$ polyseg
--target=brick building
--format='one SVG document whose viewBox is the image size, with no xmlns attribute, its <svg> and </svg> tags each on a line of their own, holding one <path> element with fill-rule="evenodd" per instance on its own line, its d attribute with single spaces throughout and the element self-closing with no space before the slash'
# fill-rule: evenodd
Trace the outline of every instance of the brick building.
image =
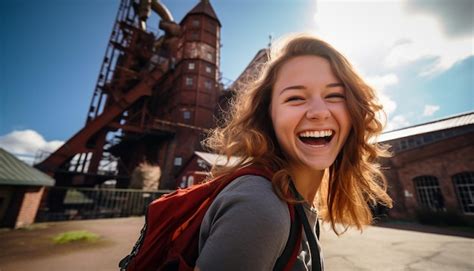
<svg viewBox="0 0 474 271">
<path fill-rule="evenodd" d="M 163 123 L 164 120 L 174 124 L 163 129 L 163 125 L 139 133 L 133 132 L 125 132 L 120 143 L 111 149 L 113 154 L 120 158 L 121 162 L 128 167 L 123 172 L 130 172 L 142 161 L 147 161 L 159 165 L 162 169 L 162 176 L 160 184 L 161 189 L 174 189 L 176 177 L 182 169 L 183 165 L 190 159 L 195 151 L 201 149 L 201 141 L 204 137 L 207 129 L 215 126 L 214 116 L 217 102 L 222 90 L 219 84 L 220 58 L 220 32 L 221 24 L 209 1 L 201 1 L 190 10 L 179 23 L 181 34 L 177 39 L 175 51 L 170 58 L 173 66 L 155 88 L 161 93 L 151 97 L 147 106 L 152 118 L 148 123 Z M 128 186 L 128 180 L 118 184 L 122 187 Z"/>
<path fill-rule="evenodd" d="M 226 156 L 212 153 L 202 152 L 196 151 L 190 160 L 184 165 L 183 169 L 180 174 L 176 179 L 176 187 L 184 188 L 192 185 L 201 182 L 207 178 L 212 167 L 213 166 L 221 167 L 226 166 L 233 166 L 237 164 L 240 158 L 232 156 L 228 161 Z"/>
<path fill-rule="evenodd" d="M 45 186 L 54 186 L 54 180 L 50 177 L 36 169 L 28 165 L 0 147 L 0 227 L 20 227 L 28 225 L 34 222 L 35 217 L 38 210 Z"/>
<path fill-rule="evenodd" d="M 388 144 L 392 146 L 393 157 L 384 160 L 383 165 L 387 168 L 384 172 L 389 182 L 389 192 L 394 200 L 394 208 L 389 211 L 390 216 L 396 218 L 415 218 L 417 210 L 423 209 L 433 211 L 450 211 L 472 217 L 474 213 L 474 112 L 462 114 L 438 120 L 385 133 L 379 138 L 379 142 Z"/>
</svg>

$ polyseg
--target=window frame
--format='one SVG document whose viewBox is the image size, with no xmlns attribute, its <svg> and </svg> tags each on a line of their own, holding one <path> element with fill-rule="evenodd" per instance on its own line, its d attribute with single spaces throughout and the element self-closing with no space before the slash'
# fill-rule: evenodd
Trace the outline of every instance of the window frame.
<svg viewBox="0 0 474 271">
<path fill-rule="evenodd" d="M 465 214 L 469 214 L 474 215 L 474 172 L 470 171 L 461 172 L 456 174 L 451 177 L 454 189 L 456 193 L 457 200 L 459 205 L 459 209 Z"/>
<path fill-rule="evenodd" d="M 440 188 L 438 178 L 434 176 L 428 175 L 417 176 L 417 177 L 413 178 L 413 182 L 417 198 L 417 202 L 421 208 L 426 208 L 430 209 L 434 211 L 444 210 L 445 206 L 444 201 L 444 197 Z"/>
</svg>

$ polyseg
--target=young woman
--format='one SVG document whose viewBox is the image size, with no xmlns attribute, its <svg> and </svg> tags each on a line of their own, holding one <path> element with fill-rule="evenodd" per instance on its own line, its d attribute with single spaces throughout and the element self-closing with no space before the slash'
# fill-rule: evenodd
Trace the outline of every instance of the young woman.
<svg viewBox="0 0 474 271">
<path fill-rule="evenodd" d="M 354 226 L 359 229 L 373 221 L 369 205 L 379 203 L 391 207 L 391 200 L 386 191 L 386 182 L 376 163 L 377 157 L 386 154 L 386 150 L 372 141 L 381 132 L 382 126 L 375 116 L 382 108 L 377 102 L 374 92 L 356 73 L 345 57 L 328 44 L 312 36 L 298 35 L 285 40 L 282 46 L 272 49 L 271 55 L 257 80 L 239 92 L 231 107 L 231 111 L 224 126 L 216 129 L 205 142 L 212 151 L 228 156 L 242 157 L 241 163 L 230 168 L 215 169 L 215 175 L 228 175 L 239 168 L 250 165 L 271 170 L 274 174 L 271 183 L 262 177 L 251 175 L 242 176 L 230 183 L 217 197 L 208 210 L 201 225 L 199 240 L 199 254 L 196 264 L 196 270 L 271 270 L 282 253 L 289 238 L 291 222 L 287 203 L 299 202 L 289 190 L 294 186 L 304 206 L 304 210 L 314 235 L 318 218 L 329 223 L 337 235 L 336 223 L 345 227 Z M 299 255 L 292 270 L 311 270 L 312 265 L 323 265 L 323 261 L 312 261 L 307 237 L 303 235 Z"/>
</svg>

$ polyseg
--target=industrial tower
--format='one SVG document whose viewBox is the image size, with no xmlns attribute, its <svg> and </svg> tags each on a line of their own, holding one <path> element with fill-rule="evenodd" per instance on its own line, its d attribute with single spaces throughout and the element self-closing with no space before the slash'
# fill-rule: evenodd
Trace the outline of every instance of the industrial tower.
<svg viewBox="0 0 474 271">
<path fill-rule="evenodd" d="M 214 115 L 218 98 L 222 90 L 219 80 L 220 42 L 220 33 L 221 25 L 209 1 L 202 0 L 186 14 L 179 24 L 174 22 L 171 14 L 163 4 L 156 0 L 122 0 L 119 9 L 91 102 L 85 125 L 61 147 L 35 166 L 56 179 L 56 186 L 73 186 L 92 187 L 110 179 L 117 180 L 117 187 L 128 187 L 131 173 L 140 162 L 146 161 L 160 166 L 162 171 L 160 188 L 171 189 L 176 188 L 175 176 L 195 151 L 200 149 L 200 142 L 208 129 L 215 126 Z M 146 24 L 152 11 L 160 17 L 159 31 L 151 31 L 152 27 Z"/>
</svg>

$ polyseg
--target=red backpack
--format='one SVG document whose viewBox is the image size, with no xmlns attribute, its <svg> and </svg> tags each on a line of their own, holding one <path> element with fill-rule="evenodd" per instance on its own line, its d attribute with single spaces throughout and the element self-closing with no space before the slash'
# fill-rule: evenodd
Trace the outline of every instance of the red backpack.
<svg viewBox="0 0 474 271">
<path fill-rule="evenodd" d="M 208 182 L 192 186 L 186 189 L 179 189 L 174 192 L 154 200 L 148 207 L 145 218 L 145 224 L 141 231 L 140 237 L 129 254 L 118 263 L 121 270 L 133 271 L 138 270 L 142 271 L 154 270 L 175 270 L 184 271 L 193 270 L 198 256 L 198 246 L 200 226 L 206 212 L 215 198 L 230 182 L 243 175 L 256 175 L 271 180 L 273 173 L 262 169 L 251 167 L 247 167 L 238 170 L 229 176 L 217 178 Z M 300 247 L 302 232 L 302 223 L 295 214 L 293 205 L 288 204 L 291 221 L 290 235 L 284 251 L 277 261 L 274 270 L 290 270 L 296 260 Z"/>
</svg>

